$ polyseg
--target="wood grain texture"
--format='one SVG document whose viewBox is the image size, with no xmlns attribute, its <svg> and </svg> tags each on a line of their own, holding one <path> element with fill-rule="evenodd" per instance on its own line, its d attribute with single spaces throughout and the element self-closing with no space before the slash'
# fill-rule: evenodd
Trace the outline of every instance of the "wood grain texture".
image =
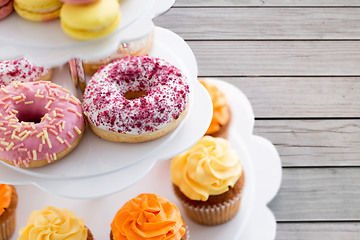
<svg viewBox="0 0 360 240">
<path fill-rule="evenodd" d="M 360 2 L 356 0 L 205 0 L 207 1 L 201 0 L 178 0 L 175 2 L 175 6 L 193 6 L 191 7 L 198 6 L 231 6 L 233 7 L 252 6 L 256 7 L 261 6 L 292 6 L 290 7 L 297 6 L 340 6 L 338 7 L 347 6 L 360 6 Z"/>
<path fill-rule="evenodd" d="M 302 39 L 360 39 L 360 30 L 359 26 L 360 18 L 360 8 L 308 8 L 305 12 L 303 8 L 174 8 L 163 15 L 155 19 L 155 24 L 173 31 L 186 40 L 246 40 L 293 39 L 297 40 Z M 181 24 L 178 23 L 181 18 Z"/>
<path fill-rule="evenodd" d="M 249 77 L 251 78 L 244 77 L 230 78 L 223 77 L 219 79 L 232 84 L 237 87 L 247 96 L 251 103 L 257 118 L 307 118 L 356 117 L 360 117 L 360 96 L 359 92 L 360 86 L 360 77 L 324 77 L 320 78 L 308 77 Z"/>
<path fill-rule="evenodd" d="M 348 223 L 283 223 L 277 224 L 277 231 L 276 240 L 331 240 L 360 239 L 360 223 L 353 223 Z"/>
<path fill-rule="evenodd" d="M 258 41 L 187 41 L 193 51 L 198 62 L 199 76 L 337 76 L 360 76 L 360 41 Z"/>
<path fill-rule="evenodd" d="M 273 143 L 278 151 L 283 165 L 288 167 L 309 166 L 360 166 L 360 120 L 354 120 L 349 120 L 255 120 L 254 134 L 264 137 Z"/>
<path fill-rule="evenodd" d="M 269 203 L 269 207 L 276 216 L 277 221 L 360 221 L 360 168 L 285 168 L 283 171 L 283 176 L 281 188 L 276 197 Z"/>
</svg>

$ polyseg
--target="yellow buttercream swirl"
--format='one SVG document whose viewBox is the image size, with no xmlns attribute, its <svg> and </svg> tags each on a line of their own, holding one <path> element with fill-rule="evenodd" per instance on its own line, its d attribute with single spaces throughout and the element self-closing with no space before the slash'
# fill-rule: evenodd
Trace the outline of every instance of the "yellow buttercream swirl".
<svg viewBox="0 0 360 240">
<path fill-rule="evenodd" d="M 87 229 L 82 218 L 78 218 L 73 212 L 67 209 L 62 208 L 58 208 L 49 206 L 42 210 L 32 212 L 28 220 L 26 227 L 19 230 L 19 236 L 18 240 L 87 240 Z"/>
<path fill-rule="evenodd" d="M 228 191 L 229 186 L 233 187 L 242 174 L 242 168 L 240 159 L 234 149 L 230 148 L 230 144 L 226 139 L 220 138 L 214 138 L 210 136 L 205 136 L 191 148 L 183 153 L 173 158 L 171 165 L 171 177 L 174 184 L 180 188 L 180 191 L 190 199 L 200 201 L 206 201 L 210 195 L 218 195 Z"/>
<path fill-rule="evenodd" d="M 212 101 L 213 105 L 213 115 L 212 120 L 206 134 L 211 134 L 216 132 L 220 130 L 221 126 L 226 124 L 230 119 L 230 113 L 227 99 L 224 93 L 219 90 L 217 86 L 206 81 L 202 80 L 200 80 L 200 82 L 207 90 L 208 91 Z"/>
<path fill-rule="evenodd" d="M 184 227 L 181 215 L 177 207 L 165 198 L 154 194 L 140 194 L 140 195 L 127 202 L 117 213 L 111 225 L 112 232 L 114 240 L 180 240 L 186 232 L 186 228 Z"/>
<path fill-rule="evenodd" d="M 0 184 L 0 217 L 5 211 L 5 209 L 9 207 L 11 202 L 12 191 L 10 186 L 5 184 Z"/>
</svg>

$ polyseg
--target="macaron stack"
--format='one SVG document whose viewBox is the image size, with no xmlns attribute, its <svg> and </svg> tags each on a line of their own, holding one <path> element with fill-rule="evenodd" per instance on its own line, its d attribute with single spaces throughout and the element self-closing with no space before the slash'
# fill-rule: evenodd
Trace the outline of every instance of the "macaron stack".
<svg viewBox="0 0 360 240">
<path fill-rule="evenodd" d="M 2 19 L 9 15 L 13 10 L 13 0 L 0 0 L 0 19 Z"/>
<path fill-rule="evenodd" d="M 89 40 L 103 37 L 110 34 L 116 29 L 120 22 L 120 6 L 118 0 L 82 0 L 84 1 L 76 0 L 62 0 L 64 3 L 60 13 L 61 25 L 64 32 L 70 36 L 82 40 Z"/>
<path fill-rule="evenodd" d="M 35 21 L 45 21 L 60 17 L 62 30 L 68 35 L 79 40 L 90 40 L 103 37 L 115 31 L 120 22 L 120 5 L 118 0 L 0 0 L 0 19 L 5 17 L 11 13 L 14 8 L 18 15 L 28 20 Z"/>
</svg>

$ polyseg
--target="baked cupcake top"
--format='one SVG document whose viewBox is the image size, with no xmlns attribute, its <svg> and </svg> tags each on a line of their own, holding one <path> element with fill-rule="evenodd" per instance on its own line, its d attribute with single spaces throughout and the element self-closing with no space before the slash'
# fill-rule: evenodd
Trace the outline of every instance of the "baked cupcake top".
<svg viewBox="0 0 360 240">
<path fill-rule="evenodd" d="M 126 203 L 116 214 L 112 223 L 111 224 L 112 234 L 114 240 L 141 240 L 152 239 L 175 240 L 180 240 L 186 232 L 186 228 L 184 226 L 181 215 L 177 207 L 165 198 L 154 194 L 141 194 Z"/>
<path fill-rule="evenodd" d="M 5 184 L 0 184 L 0 216 L 5 212 L 5 208 L 6 209 L 10 206 L 12 193 L 12 190 L 10 186 Z"/>
<path fill-rule="evenodd" d="M 19 236 L 18 240 L 40 240 L 44 239 L 59 240 L 86 240 L 88 234 L 87 229 L 84 224 L 84 220 L 82 218 L 78 218 L 73 212 L 67 209 L 48 206 L 43 210 L 33 211 L 28 219 L 26 227 L 19 229 Z"/>
<path fill-rule="evenodd" d="M 27 82 L 32 82 L 37 80 L 51 71 L 51 69 L 46 67 L 38 66 L 29 62 L 26 58 L 19 58 L 21 59 L 0 61 L 0 85 L 7 85 L 14 81 Z"/>
<path fill-rule="evenodd" d="M 200 82 L 207 90 L 208 91 L 212 101 L 213 107 L 213 117 L 209 127 L 206 133 L 207 134 L 211 134 L 216 132 L 220 130 L 221 125 L 225 125 L 230 119 L 229 108 L 227 99 L 224 93 L 219 90 L 217 86 L 213 84 L 208 82 L 209 81 L 200 80 Z"/>
<path fill-rule="evenodd" d="M 173 158 L 171 165 L 171 177 L 173 182 L 185 196 L 192 200 L 201 201 L 207 201 L 210 195 L 219 195 L 229 190 L 229 187 L 233 187 L 242 174 L 242 170 L 241 161 L 234 149 L 230 148 L 230 144 L 226 139 L 220 138 L 214 138 L 210 136 L 204 136 L 201 140 L 192 147 L 183 153 Z"/>
</svg>

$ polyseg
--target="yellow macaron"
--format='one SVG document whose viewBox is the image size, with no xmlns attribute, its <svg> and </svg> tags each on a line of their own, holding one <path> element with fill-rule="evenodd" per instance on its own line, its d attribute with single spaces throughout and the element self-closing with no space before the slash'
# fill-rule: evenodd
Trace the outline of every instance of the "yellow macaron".
<svg viewBox="0 0 360 240">
<path fill-rule="evenodd" d="M 34 21 L 45 21 L 53 19 L 59 17 L 60 12 L 60 8 L 64 4 L 58 0 L 14 0 L 14 8 L 17 13 L 22 17 L 29 20 Z"/>
<path fill-rule="evenodd" d="M 118 26 L 120 22 L 120 6 L 118 0 L 100 0 L 95 2 L 82 5 L 77 5 L 73 4 L 65 3 L 61 9 L 60 14 L 61 24 L 62 28 L 66 34 L 77 39 L 84 40 L 89 40 L 103 37 L 113 32 Z"/>
</svg>

